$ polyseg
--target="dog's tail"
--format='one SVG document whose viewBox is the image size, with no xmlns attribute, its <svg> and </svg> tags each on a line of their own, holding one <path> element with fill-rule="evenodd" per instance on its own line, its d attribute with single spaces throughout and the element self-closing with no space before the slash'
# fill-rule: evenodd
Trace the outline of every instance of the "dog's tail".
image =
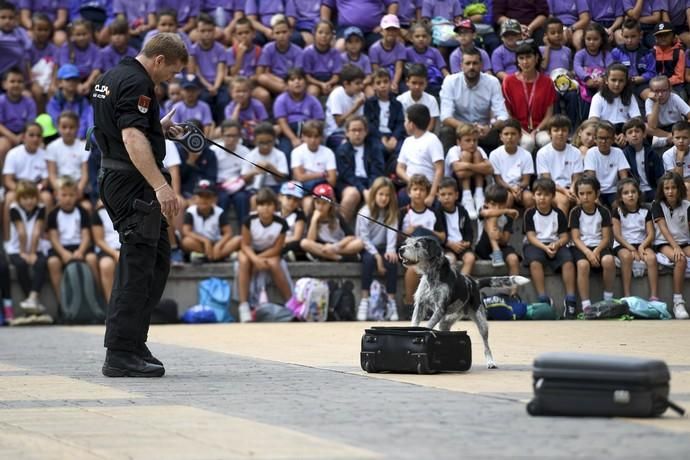
<svg viewBox="0 0 690 460">
<path fill-rule="evenodd" d="M 530 279 L 522 276 L 497 276 L 491 277 L 481 278 L 477 280 L 478 286 L 479 289 L 488 288 L 507 288 L 515 286 L 519 286 L 524 285 L 530 283 Z"/>
</svg>

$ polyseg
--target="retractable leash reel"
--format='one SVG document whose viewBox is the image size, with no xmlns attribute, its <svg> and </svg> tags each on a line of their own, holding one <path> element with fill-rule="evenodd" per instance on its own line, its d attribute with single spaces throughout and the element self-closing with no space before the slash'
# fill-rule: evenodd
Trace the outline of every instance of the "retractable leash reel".
<svg viewBox="0 0 690 460">
<path fill-rule="evenodd" d="M 289 180 L 289 177 L 278 174 L 243 157 L 235 152 L 216 142 L 207 138 L 199 127 L 193 122 L 189 121 L 175 125 L 184 128 L 184 133 L 177 137 L 167 137 L 171 140 L 182 145 L 188 151 L 192 153 L 199 153 L 209 145 L 213 145 L 233 155 L 274 176 L 284 180 Z M 341 208 L 342 206 L 328 197 L 314 194 L 313 192 L 308 190 L 300 184 L 293 182 L 293 184 L 301 189 L 307 194 L 329 203 L 336 208 Z M 370 217 L 359 213 L 355 214 L 402 235 L 406 237 L 411 237 L 407 233 L 389 226 Z"/>
</svg>

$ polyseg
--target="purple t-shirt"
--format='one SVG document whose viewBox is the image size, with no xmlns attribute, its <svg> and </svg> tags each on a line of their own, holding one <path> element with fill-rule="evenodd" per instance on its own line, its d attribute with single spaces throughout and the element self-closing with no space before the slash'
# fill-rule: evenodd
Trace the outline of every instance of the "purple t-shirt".
<svg viewBox="0 0 690 460">
<path fill-rule="evenodd" d="M 322 106 L 318 99 L 310 94 L 306 94 L 302 99 L 298 101 L 292 98 L 289 93 L 285 92 L 279 95 L 276 99 L 273 106 L 273 114 L 275 119 L 282 118 L 287 118 L 287 123 L 301 122 L 314 119 L 319 120 L 324 120 L 325 118 Z"/>
<path fill-rule="evenodd" d="M 592 21 L 600 23 L 612 23 L 618 17 L 623 15 L 624 13 L 621 0 L 587 0 L 588 5 Z"/>
<path fill-rule="evenodd" d="M 284 0 L 246 0 L 244 7 L 244 13 L 248 16 L 257 16 L 262 24 L 267 27 L 270 27 L 270 21 L 273 15 L 280 13 L 284 14 L 287 16 L 294 17 L 294 12 L 288 11 Z"/>
<path fill-rule="evenodd" d="M 241 109 L 239 113 L 239 122 L 256 121 L 263 121 L 269 119 L 264 105 L 258 100 L 254 98 L 251 98 L 250 103 L 246 109 Z M 231 101 L 226 107 L 224 113 L 226 119 L 230 119 L 234 110 L 236 105 L 236 101 Z"/>
<path fill-rule="evenodd" d="M 58 9 L 62 9 L 69 10 L 69 0 L 20 0 L 14 4 L 18 4 L 18 9 L 26 9 L 30 10 L 32 14 L 39 13 L 45 14 L 53 22 L 56 18 Z"/>
<path fill-rule="evenodd" d="M 366 75 L 370 75 L 372 73 L 371 64 L 369 57 L 363 52 L 361 52 L 359 58 L 356 60 L 351 60 L 347 53 L 348 52 L 341 52 L 341 58 L 344 66 L 346 64 L 351 64 L 356 66 L 360 68 Z"/>
<path fill-rule="evenodd" d="M 173 115 L 172 120 L 175 123 L 182 123 L 192 119 L 199 120 L 204 126 L 213 124 L 210 106 L 205 102 L 201 100 L 198 100 L 195 106 L 187 106 L 184 101 L 179 101 L 171 107 L 176 109 L 176 111 Z"/>
<path fill-rule="evenodd" d="M 579 20 L 579 14 L 590 11 L 586 0 L 547 0 L 551 15 L 558 18 L 563 22 L 565 26 L 570 26 Z"/>
<path fill-rule="evenodd" d="M 326 52 L 322 52 L 316 49 L 315 45 L 311 45 L 305 48 L 303 55 L 303 66 L 305 73 L 319 79 L 326 80 L 331 78 L 335 74 L 339 74 L 342 68 L 343 63 L 339 52 L 334 48 L 330 48 Z"/>
<path fill-rule="evenodd" d="M 30 62 L 32 66 L 44 57 L 50 59 L 53 63 L 58 49 L 56 45 L 51 42 L 41 49 L 37 47 L 35 43 L 32 43 L 29 53 Z"/>
<path fill-rule="evenodd" d="M 424 18 L 428 18 L 432 19 L 436 17 L 442 17 L 451 20 L 454 18 L 463 14 L 463 9 L 458 0 L 422 0 L 421 9 L 421 16 Z"/>
<path fill-rule="evenodd" d="M 296 22 L 295 26 L 297 30 L 306 30 L 311 32 L 319 19 L 320 19 L 320 2 L 312 0 L 286 0 L 286 4 L 285 9 L 291 13 L 288 16 L 295 18 Z"/>
<path fill-rule="evenodd" d="M 227 12 L 231 14 L 238 10 L 243 10 L 244 4 L 245 2 L 242 0 L 202 0 L 201 2 L 200 11 L 211 14 L 213 14 L 218 7 L 222 8 Z"/>
<path fill-rule="evenodd" d="M 266 67 L 273 74 L 281 78 L 285 78 L 289 69 L 302 67 L 303 57 L 303 50 L 297 45 L 290 43 L 287 51 L 281 52 L 277 47 L 275 42 L 269 42 L 263 48 L 257 65 Z"/>
<path fill-rule="evenodd" d="M 404 61 L 406 58 L 406 48 L 400 43 L 397 41 L 393 49 L 389 50 L 385 49 L 381 40 L 379 40 L 372 45 L 369 49 L 369 56 L 371 64 L 390 69 L 391 76 L 393 76 L 394 68 L 395 64 L 399 61 Z"/>
<path fill-rule="evenodd" d="M 154 0 L 113 0 L 113 15 L 123 14 L 126 18 L 131 26 L 137 21 L 142 21 L 145 23 L 147 19 L 148 12 L 156 8 L 153 4 Z"/>
<path fill-rule="evenodd" d="M 610 51 L 605 53 L 601 52 L 596 55 L 592 55 L 584 48 L 575 53 L 573 61 L 573 70 L 575 74 L 581 81 L 585 81 L 586 78 L 590 78 L 594 72 L 599 76 L 603 76 L 604 73 L 607 66 L 613 62 Z"/>
<path fill-rule="evenodd" d="M 25 30 L 20 27 L 16 27 L 10 33 L 0 32 L 0 75 L 4 74 L 4 72 L 13 67 L 17 67 L 22 68 L 27 58 L 31 48 L 32 43 Z"/>
<path fill-rule="evenodd" d="M 117 50 L 111 45 L 108 46 L 100 50 L 100 68 L 103 73 L 111 69 L 117 65 L 123 57 L 135 57 L 138 53 L 136 49 L 130 46 L 128 46 L 124 53 L 121 53 Z"/>
<path fill-rule="evenodd" d="M 687 24 L 687 20 L 686 11 L 690 6 L 690 0 L 670 0 L 668 3 L 668 7 L 667 11 L 670 17 L 671 22 L 675 26 L 682 26 Z"/>
<path fill-rule="evenodd" d="M 438 49 L 432 47 L 428 47 L 422 52 L 417 51 L 412 45 L 406 48 L 406 61 L 414 63 L 418 63 L 426 65 L 427 67 L 434 66 L 440 69 L 447 67 L 443 58 Z"/>
<path fill-rule="evenodd" d="M 399 6 L 397 15 L 401 24 L 406 26 L 411 24 L 412 22 L 416 20 L 416 13 L 417 9 L 421 8 L 422 0 L 399 0 L 398 2 Z"/>
<path fill-rule="evenodd" d="M 58 49 L 57 60 L 58 68 L 65 64 L 71 63 L 77 66 L 82 80 L 86 79 L 94 69 L 99 69 L 101 65 L 100 62 L 100 48 L 91 42 L 85 49 L 81 49 L 74 45 L 68 42 Z"/>
<path fill-rule="evenodd" d="M 643 3 L 640 15 L 640 17 L 651 16 L 654 12 L 668 9 L 666 0 L 644 0 Z M 634 8 L 636 4 L 636 0 L 622 0 L 622 8 L 624 12 L 626 12 Z"/>
<path fill-rule="evenodd" d="M 242 64 L 238 75 L 249 77 L 254 75 L 262 52 L 260 46 L 256 46 L 251 50 L 245 52 L 242 60 Z M 229 68 L 234 65 L 236 61 L 236 54 L 235 47 L 229 47 L 227 53 L 227 62 Z"/>
<path fill-rule="evenodd" d="M 155 13 L 161 9 L 166 8 L 171 8 L 177 10 L 177 20 L 179 25 L 182 26 L 188 22 L 190 18 L 199 16 L 200 7 L 200 1 L 178 0 L 154 0 L 152 3 L 153 8 L 149 10 L 149 13 Z"/>
<path fill-rule="evenodd" d="M 549 54 L 549 62 L 545 72 L 547 75 L 553 70 L 559 68 L 563 68 L 569 70 L 572 68 L 572 52 L 570 48 L 566 46 L 563 46 L 559 49 L 555 49 L 551 48 Z M 541 46 L 540 51 L 544 56 L 544 51 L 545 47 Z"/>
<path fill-rule="evenodd" d="M 0 124 L 4 125 L 9 130 L 16 134 L 20 133 L 23 129 L 27 121 L 33 121 L 37 115 L 36 105 L 33 99 L 29 97 L 23 96 L 16 102 L 10 100 L 6 93 L 0 96 Z"/>
<path fill-rule="evenodd" d="M 462 62 L 463 52 L 461 47 L 457 47 L 451 54 L 449 58 L 450 70 L 451 73 L 456 73 L 462 71 Z M 491 71 L 492 67 L 491 60 L 487 52 L 483 49 L 477 48 L 481 56 L 482 66 L 482 72 Z"/>
<path fill-rule="evenodd" d="M 516 57 L 514 52 L 506 48 L 505 45 L 501 45 L 495 49 L 491 56 L 492 68 L 494 73 L 503 72 L 510 74 L 517 72 Z"/>
<path fill-rule="evenodd" d="M 198 67 L 198 73 L 208 82 L 212 84 L 215 82 L 217 73 L 217 67 L 219 62 L 226 63 L 227 61 L 227 51 L 220 43 L 216 42 L 213 43 L 210 49 L 203 49 L 198 41 L 191 49 L 190 55 L 193 56 Z"/>
<path fill-rule="evenodd" d="M 337 24 L 339 28 L 343 28 L 351 26 L 357 26 L 365 33 L 371 32 L 374 29 L 379 26 L 381 19 L 385 13 L 388 6 L 398 1 L 392 0 L 322 0 L 322 5 L 329 7 L 334 14 L 331 16 L 339 18 Z"/>
</svg>

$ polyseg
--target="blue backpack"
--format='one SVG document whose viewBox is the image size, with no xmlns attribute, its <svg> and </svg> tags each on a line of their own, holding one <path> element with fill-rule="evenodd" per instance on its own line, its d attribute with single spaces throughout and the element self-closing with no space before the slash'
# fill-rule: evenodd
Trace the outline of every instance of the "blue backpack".
<svg viewBox="0 0 690 460">
<path fill-rule="evenodd" d="M 639 297 L 633 296 L 621 298 L 621 300 L 628 304 L 630 314 L 636 318 L 645 319 L 671 319 L 671 315 L 668 310 L 666 303 L 658 301 L 648 301 Z"/>
<path fill-rule="evenodd" d="M 516 319 L 513 309 L 510 305 L 508 296 L 503 294 L 495 294 L 493 295 L 485 296 L 482 300 L 486 310 L 486 315 L 489 320 L 512 320 Z"/>
<path fill-rule="evenodd" d="M 199 282 L 198 287 L 198 304 L 214 309 L 215 314 L 218 322 L 224 323 L 236 321 L 231 315 L 229 310 L 231 295 L 231 287 L 227 280 L 219 279 L 221 278 L 212 277 Z"/>
</svg>

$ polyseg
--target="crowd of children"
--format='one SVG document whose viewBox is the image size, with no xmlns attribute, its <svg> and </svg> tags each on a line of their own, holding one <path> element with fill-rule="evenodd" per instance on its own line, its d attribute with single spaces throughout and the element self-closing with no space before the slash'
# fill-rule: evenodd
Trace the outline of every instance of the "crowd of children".
<svg viewBox="0 0 690 460">
<path fill-rule="evenodd" d="M 173 109 L 175 122 L 191 121 L 237 156 L 214 146 L 195 153 L 169 142 L 165 164 L 186 210 L 170 227 L 173 262 L 205 263 L 238 258 L 240 319 L 250 319 L 249 277 L 266 270 L 286 301 L 291 292 L 283 260 L 361 261 L 363 268 L 358 319 L 365 319 L 373 276 L 385 277 L 388 319 L 397 319 L 398 232 L 439 238 L 448 258 L 470 274 L 478 258 L 517 275 L 521 263 L 529 270 L 540 302 L 554 302 L 545 289 L 544 266 L 560 273 L 564 282 L 563 317 L 570 318 L 591 305 L 590 271 L 602 274 L 605 301 L 613 297 L 617 261 L 620 267 L 623 295 L 630 295 L 633 274 L 648 272 L 650 300 L 659 298 L 657 256 L 673 267 L 673 310 L 676 318 L 688 318 L 682 288 L 690 251 L 690 129 L 686 82 L 690 82 L 690 61 L 684 49 L 690 42 L 687 18 L 657 2 L 582 1 L 569 5 L 553 0 L 528 23 L 504 13 L 495 16 L 489 0 L 369 2 L 363 8 L 381 8 L 366 24 L 349 24 L 349 14 L 333 14 L 341 2 L 325 1 L 320 11 L 295 1 L 233 3 L 220 14 L 212 1 L 178 11 L 152 3 L 151 11 L 124 0 L 104 11 L 105 22 L 90 22 L 75 11 L 28 9 L 29 2 L 0 1 L 0 44 L 9 51 L 0 56 L 0 160 L 3 176 L 2 230 L 7 258 L 0 256 L 0 280 L 6 321 L 13 317 L 7 264 L 14 265 L 26 298 L 19 307 L 33 314 L 44 314 L 38 295 L 47 273 L 57 294 L 63 267 L 71 260 L 85 260 L 107 299 L 120 244 L 95 187 L 100 151 L 83 149 L 93 120 L 89 97 L 97 78 L 158 33 L 177 32 L 189 46 L 190 60 L 183 74 L 157 88 L 163 115 Z M 502 91 L 500 106 L 509 117 L 486 126 L 441 118 L 438 96 L 448 77 L 463 71 L 463 59 L 479 54 L 482 70 Z M 404 305 L 409 305 L 420 277 L 413 269 L 404 272 Z M 444 145 L 436 134 L 449 127 L 455 130 L 455 145 Z M 511 246 L 512 233 L 524 233 L 522 252 Z M 496 143 L 482 142 L 494 132 Z M 433 18 L 443 18 L 450 31 Z"/>
</svg>

